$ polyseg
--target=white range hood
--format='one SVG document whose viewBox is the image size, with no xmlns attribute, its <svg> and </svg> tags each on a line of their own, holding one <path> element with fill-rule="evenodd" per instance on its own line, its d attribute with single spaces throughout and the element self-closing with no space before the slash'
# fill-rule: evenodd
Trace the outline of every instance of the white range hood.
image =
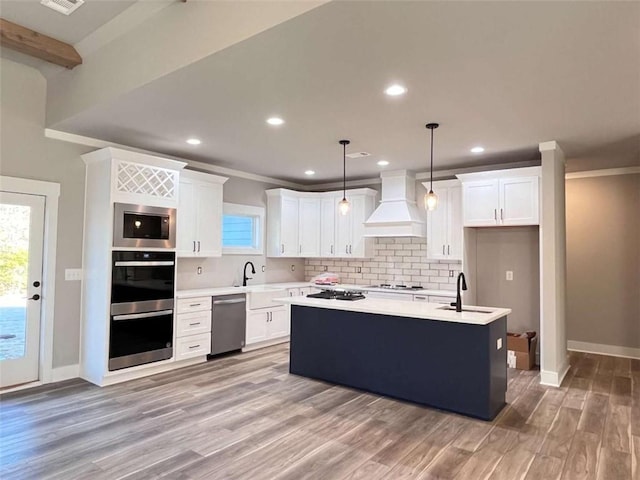
<svg viewBox="0 0 640 480">
<path fill-rule="evenodd" d="M 398 170 L 381 173 L 382 191 L 381 201 L 378 207 L 364 224 L 364 237 L 426 237 L 426 227 L 423 217 L 416 204 L 415 197 L 415 177 L 406 170 Z"/>
</svg>

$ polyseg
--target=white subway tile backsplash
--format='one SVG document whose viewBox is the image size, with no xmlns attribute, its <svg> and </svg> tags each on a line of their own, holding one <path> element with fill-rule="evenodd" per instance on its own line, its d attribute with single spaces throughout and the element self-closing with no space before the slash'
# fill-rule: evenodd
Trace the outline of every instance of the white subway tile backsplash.
<svg viewBox="0 0 640 480">
<path fill-rule="evenodd" d="M 426 250 L 427 244 L 425 239 L 419 238 L 397 237 L 399 238 L 378 238 L 374 247 L 374 257 L 370 259 L 307 259 L 305 263 L 305 278 L 309 280 L 316 275 L 323 272 L 326 265 L 328 271 L 340 275 L 342 283 L 371 284 L 382 283 L 400 283 L 412 285 L 420 285 L 424 288 L 433 289 L 450 290 L 455 289 L 455 282 L 457 275 L 461 270 L 461 264 L 446 260 L 432 261 L 427 259 Z M 456 277 L 449 277 L 449 269 L 454 271 Z M 361 273 L 355 273 L 359 267 Z"/>
</svg>

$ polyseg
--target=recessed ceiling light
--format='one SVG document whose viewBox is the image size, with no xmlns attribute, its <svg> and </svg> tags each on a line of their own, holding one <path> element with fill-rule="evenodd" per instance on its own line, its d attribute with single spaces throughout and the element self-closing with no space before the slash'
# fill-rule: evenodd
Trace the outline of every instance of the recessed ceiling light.
<svg viewBox="0 0 640 480">
<path fill-rule="evenodd" d="M 186 144 L 187 143 L 191 145 L 200 145 L 202 141 L 196 138 L 190 138 L 186 140 Z"/>
<path fill-rule="evenodd" d="M 480 146 L 477 146 L 472 148 L 469 150 L 473 153 L 482 153 L 486 150 L 484 148 Z"/>
<path fill-rule="evenodd" d="M 379 160 L 377 163 L 377 165 L 382 166 L 387 166 L 389 165 L 389 161 L 383 160 Z"/>
<path fill-rule="evenodd" d="M 385 93 L 390 96 L 397 96 L 405 94 L 407 92 L 407 88 L 401 85 L 397 84 L 393 84 L 385 89 Z"/>
<path fill-rule="evenodd" d="M 283 119 L 278 117 L 271 117 L 266 120 L 266 122 L 269 124 L 274 126 L 278 126 L 283 124 L 285 123 Z"/>
<path fill-rule="evenodd" d="M 304 174 L 310 176 L 315 174 L 315 171 L 311 170 L 307 170 L 303 173 L 306 173 Z"/>
</svg>

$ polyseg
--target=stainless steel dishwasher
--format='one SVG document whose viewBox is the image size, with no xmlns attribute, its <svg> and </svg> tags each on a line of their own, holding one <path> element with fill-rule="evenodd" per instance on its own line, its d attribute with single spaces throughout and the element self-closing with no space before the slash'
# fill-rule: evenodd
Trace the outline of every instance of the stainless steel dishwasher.
<svg viewBox="0 0 640 480">
<path fill-rule="evenodd" d="M 241 349 L 245 344 L 246 320 L 246 301 L 245 294 L 232 294 L 212 297 L 212 319 L 211 342 L 211 355 L 213 355 Z"/>
</svg>

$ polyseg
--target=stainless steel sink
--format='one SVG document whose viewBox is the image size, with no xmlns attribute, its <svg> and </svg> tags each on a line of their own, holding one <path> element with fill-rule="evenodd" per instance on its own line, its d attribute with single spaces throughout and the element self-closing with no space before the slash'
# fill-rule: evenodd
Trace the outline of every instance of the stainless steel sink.
<svg viewBox="0 0 640 480">
<path fill-rule="evenodd" d="M 482 310 L 463 307 L 462 308 L 462 312 L 482 313 L 487 314 L 493 313 L 493 311 L 489 310 Z M 438 309 L 452 311 L 456 311 L 456 307 L 454 306 L 445 305 L 441 307 L 436 308 Z"/>
</svg>

